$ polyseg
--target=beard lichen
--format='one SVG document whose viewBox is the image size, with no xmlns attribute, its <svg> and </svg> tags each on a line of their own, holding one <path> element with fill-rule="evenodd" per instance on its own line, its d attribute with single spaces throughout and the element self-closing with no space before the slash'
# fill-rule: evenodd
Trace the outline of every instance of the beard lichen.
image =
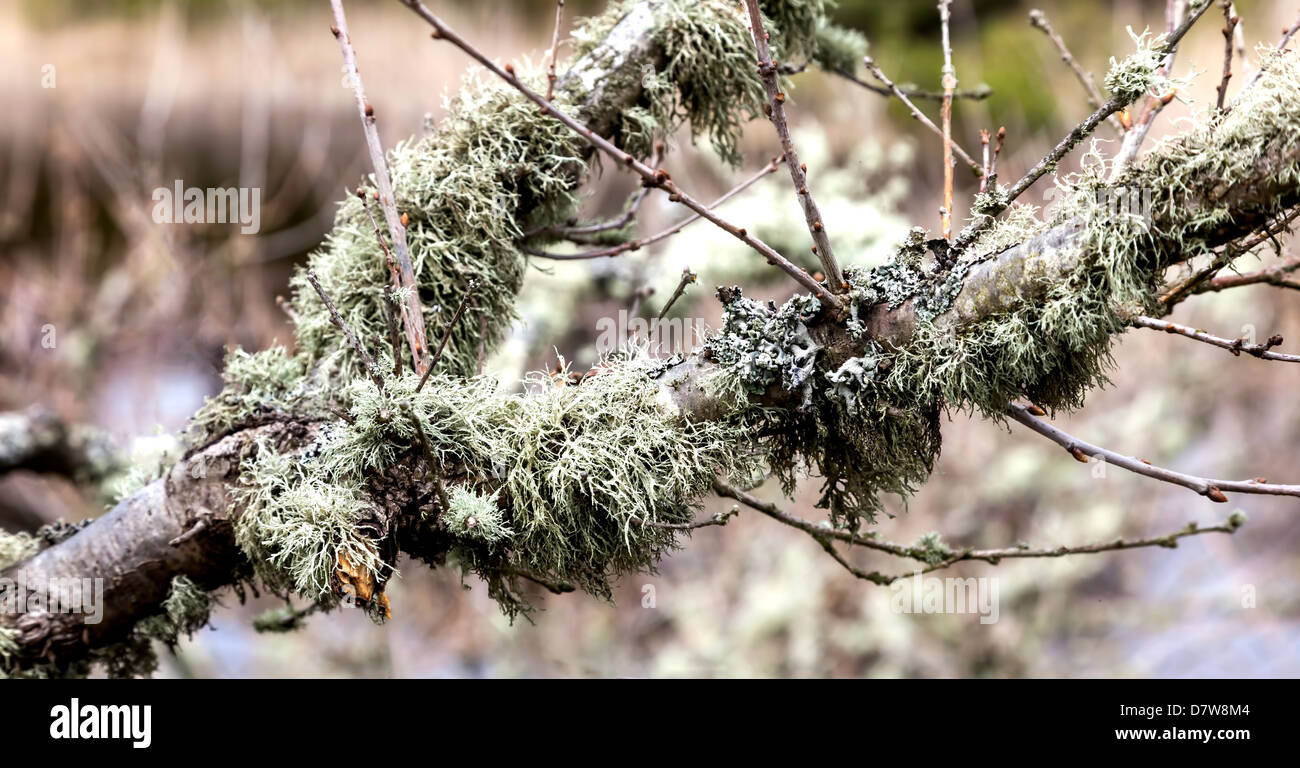
<svg viewBox="0 0 1300 768">
<path fill-rule="evenodd" d="M 656 363 L 641 355 L 607 359 L 578 386 L 542 373 L 528 379 L 524 393 L 507 393 L 489 377 L 467 379 L 435 374 L 418 393 L 415 374 L 386 378 L 383 391 L 370 379 L 357 379 L 347 388 L 350 421 L 322 429 L 313 445 L 298 454 L 282 454 L 265 445 L 245 462 L 236 537 L 260 577 L 273 587 L 288 588 L 312 600 L 329 600 L 337 590 L 333 575 L 344 557 L 382 583 L 391 565 L 379 556 L 385 549 L 377 527 L 363 524 L 374 515 L 364 489 L 366 479 L 410 456 L 426 464 L 425 447 L 449 489 L 447 510 L 432 491 L 419 501 L 422 523 L 446 539 L 448 549 L 487 581 L 507 612 L 520 608 L 518 576 L 571 584 L 608 598 L 611 579 L 621 573 L 649 569 L 676 544 L 679 531 L 669 526 L 689 522 L 696 502 L 719 474 L 749 479 L 761 464 L 758 455 L 744 449 L 746 430 L 738 422 L 688 422 L 660 399 L 661 387 L 649 376 Z"/>
</svg>

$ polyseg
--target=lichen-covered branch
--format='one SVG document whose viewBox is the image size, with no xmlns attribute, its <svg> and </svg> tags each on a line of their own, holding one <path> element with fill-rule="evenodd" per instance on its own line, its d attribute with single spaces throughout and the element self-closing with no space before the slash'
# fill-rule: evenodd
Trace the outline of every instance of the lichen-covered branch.
<svg viewBox="0 0 1300 768">
<path fill-rule="evenodd" d="M 1254 236 L 1300 203 L 1300 64 L 1283 58 L 1229 111 L 1169 142 L 1109 184 L 1105 167 L 1058 179 L 1064 202 L 1042 220 L 1018 205 L 957 253 L 915 230 L 890 264 L 848 271 L 838 313 L 813 293 L 795 296 L 781 306 L 754 301 L 733 286 L 718 289 L 725 310 L 718 333 L 687 357 L 655 362 L 633 350 L 609 357 L 582 376 L 538 374 L 517 394 L 474 372 L 481 352 L 507 328 L 527 257 L 523 234 L 571 219 L 592 142 L 537 106 L 546 73 L 521 71 L 464 89 L 435 137 L 397 146 L 389 158 L 398 210 L 408 217 L 412 261 L 430 327 L 449 327 L 447 350 L 421 389 L 419 374 L 388 366 L 377 348 L 376 382 L 303 273 L 295 277 L 296 351 L 233 352 L 226 364 L 226 386 L 194 418 L 187 455 L 96 523 L 5 566 L 4 576 L 103 578 L 105 621 L 91 627 L 63 614 L 0 615 L 0 663 L 6 671 L 58 674 L 81 671 L 88 659 L 129 658 L 119 671 L 146 669 L 149 638 L 172 642 L 204 615 L 196 594 L 227 584 L 293 594 L 327 611 L 347 599 L 383 621 L 390 612 L 384 592 L 399 551 L 437 567 L 453 563 L 485 580 L 489 593 L 511 615 L 528 608 L 520 579 L 604 595 L 617 574 L 652 567 L 697 524 L 693 507 L 720 477 L 744 487 L 771 472 L 788 491 L 800 476 L 823 480 L 818 505 L 828 511 L 830 540 L 862 536 L 887 494 L 907 495 L 927 479 L 940 447 L 939 420 L 944 409 L 969 409 L 1004 421 L 1008 402 L 1028 400 L 1050 410 L 1076 408 L 1109 371 L 1111 346 L 1135 316 L 1154 313 L 1166 269 Z M 733 3 L 654 0 L 620 5 L 578 31 L 574 67 L 556 82 L 554 109 L 633 157 L 647 157 L 662 134 L 686 120 L 728 154 L 744 121 L 761 113 L 763 96 L 745 23 Z M 308 262 L 359 344 L 384 337 L 385 268 L 359 196 L 349 196 L 323 249 Z M 782 52 L 814 49 L 821 3 L 762 3 Z M 1149 215 L 1114 215 L 1097 207 L 1098 195 L 1129 187 L 1160 191 Z M 1123 89 L 1147 81 L 1155 69 L 1128 62 Z M 1179 483 L 1212 497 L 1208 480 Z"/>
</svg>

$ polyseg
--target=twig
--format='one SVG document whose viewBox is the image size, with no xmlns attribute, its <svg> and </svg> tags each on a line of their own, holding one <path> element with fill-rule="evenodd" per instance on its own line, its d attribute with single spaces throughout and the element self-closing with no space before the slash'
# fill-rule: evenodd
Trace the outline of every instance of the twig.
<svg viewBox="0 0 1300 768">
<path fill-rule="evenodd" d="M 706 527 L 717 526 L 725 526 L 730 519 L 738 514 L 738 509 L 734 507 L 730 510 L 718 513 L 708 519 L 684 523 L 669 523 L 654 521 L 646 521 L 634 515 L 629 516 L 631 522 L 646 526 L 672 530 L 693 530 Z"/>
<path fill-rule="evenodd" d="M 1119 150 L 1113 162 L 1110 180 L 1115 181 L 1135 158 L 1155 118 L 1173 96 L 1171 92 L 1159 97 L 1149 96 L 1142 113 L 1125 134 Z M 1166 77 L 1171 70 L 1178 44 L 1194 24 L 1202 17 L 1213 3 L 1207 0 L 1193 13 L 1177 24 L 1177 14 L 1184 4 L 1170 0 L 1167 4 L 1166 19 L 1167 36 L 1162 48 L 1163 60 L 1157 74 Z"/>
<path fill-rule="evenodd" d="M 439 360 L 454 330 L 456 325 L 469 302 L 477 285 L 476 280 L 470 280 L 467 285 L 465 294 L 455 312 L 446 327 L 438 348 L 429 359 L 426 369 L 415 389 L 418 394 L 433 371 L 436 364 Z"/>
<path fill-rule="evenodd" d="M 1088 457 L 1100 457 L 1108 463 L 1147 477 L 1187 488 L 1216 502 L 1223 503 L 1227 501 L 1226 492 L 1237 492 L 1249 494 L 1280 495 L 1300 497 L 1300 485 L 1288 485 L 1268 484 L 1263 477 L 1248 481 L 1221 480 L 1198 477 L 1154 466 L 1144 461 L 1121 455 L 1100 447 L 1082 441 L 1035 417 L 1024 407 L 1013 403 L 1008 406 L 1007 412 L 1010 417 L 1063 447 L 1082 463 Z"/>
<path fill-rule="evenodd" d="M 515 567 L 507 569 L 507 572 L 513 575 L 533 582 L 544 588 L 553 594 L 559 595 L 574 592 L 575 588 L 572 584 L 562 581 L 551 580 L 533 573 L 522 568 Z"/>
<path fill-rule="evenodd" d="M 1194 293 L 1214 292 L 1247 285 L 1264 284 L 1296 290 L 1300 290 L 1300 281 L 1289 277 L 1300 268 L 1300 256 L 1279 263 L 1267 268 L 1248 273 L 1221 276 L 1211 279 L 1194 289 Z"/>
<path fill-rule="evenodd" d="M 1221 4 L 1225 19 L 1225 26 L 1222 31 L 1225 41 L 1225 52 L 1222 78 L 1218 88 L 1216 107 L 1217 111 L 1221 112 L 1225 111 L 1225 100 L 1227 88 L 1232 75 L 1231 69 L 1234 45 L 1234 31 L 1239 23 L 1239 18 L 1234 11 L 1233 4 L 1228 0 L 1223 0 Z"/>
<path fill-rule="evenodd" d="M 373 360 L 353 331 L 340 314 L 332 301 L 321 286 L 314 271 L 309 269 L 307 275 L 309 281 L 325 305 L 333 322 L 344 334 L 349 343 L 357 353 L 371 377 L 382 392 L 384 388 L 384 382 Z"/>
<path fill-rule="evenodd" d="M 758 0 L 745 0 L 758 59 L 758 71 L 768 100 L 763 109 L 774 127 L 788 166 L 789 173 L 804 214 L 806 223 L 814 243 L 814 249 L 832 292 L 841 294 L 848 288 L 829 241 L 821 214 L 808 185 L 806 165 L 801 163 L 791 136 L 785 110 L 785 94 L 778 90 L 777 69 L 768 46 L 768 35 L 764 30 Z"/>
<path fill-rule="evenodd" d="M 396 315 L 396 311 L 391 300 L 386 291 L 381 291 L 380 300 L 383 305 L 385 318 L 389 335 L 393 358 L 393 375 L 396 379 L 402 375 L 402 361 L 401 338 Z"/>
<path fill-rule="evenodd" d="M 998 172 L 997 168 L 1000 155 L 1003 149 L 1004 143 L 1007 133 L 1005 126 L 1000 126 L 996 135 L 996 142 L 989 170 L 990 182 L 996 189 L 996 183 Z"/>
<path fill-rule="evenodd" d="M 366 99 L 341 0 L 330 0 L 336 24 L 331 30 L 339 42 L 344 60 L 347 75 L 352 85 L 378 189 L 380 203 L 385 215 L 399 268 L 398 275 L 404 297 L 403 320 L 417 373 L 423 373 L 421 361 L 427 352 L 427 340 L 422 306 L 420 302 L 418 287 L 407 245 L 404 227 L 397 212 L 395 198 L 376 124 L 373 109 Z"/>
<path fill-rule="evenodd" d="M 687 267 L 683 271 L 682 276 L 675 290 L 669 299 L 661 309 L 656 318 L 658 320 L 662 320 L 672 306 L 684 292 L 687 285 L 695 283 L 698 276 Z"/>
<path fill-rule="evenodd" d="M 721 496 L 731 498 L 783 524 L 808 534 L 825 547 L 834 540 L 927 564 L 920 573 L 927 573 L 945 568 L 962 561 L 982 561 L 996 566 L 1003 559 L 1049 558 L 1151 547 L 1175 548 L 1180 538 L 1209 533 L 1234 533 L 1245 523 L 1242 516 L 1234 515 L 1221 524 L 1205 527 L 1192 523 L 1177 531 L 1161 536 L 1128 540 L 1120 538 L 1107 542 L 1049 548 L 1033 548 L 1023 545 L 983 549 L 968 548 L 960 549 L 936 563 L 930 562 L 933 554 L 919 547 L 909 546 L 821 526 L 783 511 L 777 506 L 717 480 L 713 489 Z M 833 558 L 857 577 L 883 585 L 914 575 L 916 571 L 892 576 L 859 570 L 846 562 L 833 550 L 829 550 Z"/>
<path fill-rule="evenodd" d="M 604 248 L 568 254 L 558 254 L 526 246 L 522 249 L 530 255 L 553 260 L 581 260 L 616 256 L 626 252 L 635 251 L 658 242 L 678 233 L 688 225 L 701 218 L 700 214 L 696 213 L 654 235 Z M 707 206 L 713 209 L 745 190 L 761 179 L 775 171 L 784 158 L 776 157 L 754 175 L 739 184 Z"/>
<path fill-rule="evenodd" d="M 1208 265 L 1196 274 L 1174 287 L 1158 300 L 1166 312 L 1192 294 L 1232 287 L 1226 284 L 1220 288 L 1207 288 L 1207 281 L 1212 284 L 1219 282 L 1220 278 L 1211 279 L 1221 270 L 1236 259 L 1280 232 L 1288 229 L 1290 222 L 1300 215 L 1300 207 L 1296 207 L 1276 222 L 1268 225 L 1260 232 L 1238 245 L 1230 244 L 1225 247 L 1223 252 Z M 1277 284 L 1286 287 L 1293 287 L 1288 280 Z M 1257 282 L 1272 282 L 1266 279 Z M 1226 281 L 1232 278 L 1221 278 Z"/>
<path fill-rule="evenodd" d="M 1290 41 L 1300 28 L 1300 16 L 1298 16 L 1291 26 L 1283 30 L 1283 34 L 1276 48 L 1278 55 L 1286 48 Z M 1251 78 L 1234 99 L 1234 103 L 1242 97 L 1242 95 L 1251 89 L 1267 70 L 1267 66 L 1262 62 L 1260 66 L 1254 73 Z"/>
<path fill-rule="evenodd" d="M 479 316 L 479 342 L 476 373 L 480 375 L 483 373 L 486 355 L 486 351 L 487 317 L 486 313 L 480 311 Z"/>
<path fill-rule="evenodd" d="M 871 56 L 866 56 L 864 60 L 864 64 L 876 79 L 883 83 L 909 110 L 912 116 L 936 135 L 942 139 L 944 132 L 937 126 L 922 112 L 912 102 L 884 73 Z M 982 169 L 957 143 L 953 142 L 952 149 L 971 169 L 977 176 L 981 174 Z"/>
<path fill-rule="evenodd" d="M 980 129 L 980 137 L 982 148 L 982 167 L 983 171 L 980 181 L 979 191 L 982 193 L 987 190 L 987 183 L 991 170 L 990 143 L 991 135 L 987 129 Z"/>
<path fill-rule="evenodd" d="M 707 206 L 682 191 L 666 171 L 652 169 L 592 130 L 562 112 L 543 96 L 524 84 L 517 76 L 512 65 L 502 68 L 458 35 L 418 0 L 399 0 L 433 27 L 432 38 L 448 41 L 471 57 L 486 69 L 502 79 L 597 149 L 630 168 L 643 178 L 646 183 L 667 193 L 671 201 L 680 203 L 748 245 L 811 292 L 817 298 L 837 312 L 842 310 L 843 302 L 836 294 L 827 291 L 805 271 L 795 265 L 767 244 L 750 235 L 746 229 L 738 227 L 714 214 Z"/>
<path fill-rule="evenodd" d="M 1243 352 L 1261 359 L 1293 363 L 1300 363 L 1300 356 L 1276 353 L 1269 350 L 1283 343 L 1283 337 L 1279 335 L 1272 336 L 1263 344 L 1247 344 L 1244 338 L 1232 339 L 1221 338 L 1187 326 L 1162 320 L 1140 316 L 1132 319 L 1131 323 L 1135 326 L 1180 335 L 1230 351 L 1235 356 L 1239 356 Z"/>
<path fill-rule="evenodd" d="M 946 240 L 951 239 L 951 222 L 953 206 L 953 167 L 951 125 L 952 95 L 957 83 L 955 68 L 952 63 L 952 52 L 950 40 L 950 0 L 940 0 L 938 7 L 940 17 L 944 64 L 941 71 L 944 96 L 941 106 L 941 118 L 943 134 L 943 156 L 944 200 L 941 215 L 942 237 Z"/>
<path fill-rule="evenodd" d="M 558 56 L 558 48 L 563 18 L 565 0 L 557 0 L 553 35 L 548 64 L 547 75 L 548 86 L 546 96 L 548 101 L 554 99 L 554 87 L 557 80 L 556 67 Z"/>
<path fill-rule="evenodd" d="M 1042 10 L 1034 9 L 1029 12 L 1030 21 L 1032 26 L 1042 31 L 1056 47 L 1062 60 L 1072 71 L 1087 93 L 1090 105 L 1095 109 L 1101 106 L 1105 100 L 1097 86 L 1091 73 L 1084 69 L 1070 52 L 1063 39 L 1053 28 Z"/>
<path fill-rule="evenodd" d="M 1044 174 L 1056 168 L 1061 158 L 1071 150 L 1088 135 L 1092 133 L 1103 120 L 1123 107 L 1123 101 L 1118 98 L 1113 98 L 1106 102 L 1072 130 L 1043 158 L 1009 189 L 1004 200 L 984 211 L 982 216 L 964 230 L 958 238 L 953 250 L 959 252 L 967 247 L 986 229 L 991 226 L 996 216 L 1003 211 L 1017 198 Z"/>
<path fill-rule="evenodd" d="M 440 512 L 446 513 L 450 508 L 449 498 L 442 481 L 440 463 L 434 456 L 424 430 L 420 416 L 416 413 L 409 403 L 402 403 L 400 407 L 414 425 L 428 467 L 429 475 L 433 482 L 440 507 Z"/>
<path fill-rule="evenodd" d="M 850 73 L 837 69 L 830 69 L 829 72 L 853 83 L 864 89 L 885 97 L 891 97 L 896 96 L 895 91 L 888 87 L 873 84 L 865 81 Z M 931 91 L 909 86 L 898 86 L 897 91 L 912 99 L 921 99 L 941 102 L 945 94 L 941 91 Z M 993 95 L 993 90 L 985 85 L 973 89 L 959 90 L 953 92 L 953 98 L 959 100 L 983 101 Z"/>
<path fill-rule="evenodd" d="M 559 237 L 572 242 L 585 243 L 593 241 L 590 236 L 613 230 L 621 229 L 629 224 L 636 216 L 642 203 L 652 188 L 642 184 L 633 197 L 630 205 L 618 218 L 581 226 L 572 225 L 563 227 L 543 226 L 535 228 L 524 233 L 525 239 L 540 235 Z M 665 148 L 664 141 L 657 141 L 651 165 L 656 171 L 660 168 Z"/>
</svg>

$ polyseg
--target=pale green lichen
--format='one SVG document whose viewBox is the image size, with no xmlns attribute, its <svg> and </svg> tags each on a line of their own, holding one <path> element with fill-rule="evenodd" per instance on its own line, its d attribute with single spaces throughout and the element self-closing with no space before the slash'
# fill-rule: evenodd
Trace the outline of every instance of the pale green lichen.
<svg viewBox="0 0 1300 768">
<path fill-rule="evenodd" d="M 182 634 L 188 637 L 209 623 L 213 607 L 217 602 L 211 595 L 198 587 L 192 580 L 185 576 L 176 576 L 172 580 L 167 597 L 162 604 L 162 612 L 138 623 L 135 631 L 149 639 L 160 641 L 169 648 L 175 649 Z"/>
<path fill-rule="evenodd" d="M 1152 39 L 1148 37 L 1148 31 L 1136 35 L 1131 28 L 1127 31 L 1134 42 L 1136 51 L 1121 60 L 1111 58 L 1110 67 L 1104 81 L 1108 91 L 1125 104 L 1132 104 L 1152 90 L 1160 80 L 1158 70 L 1164 59 L 1163 44 L 1165 39 L 1163 35 Z"/>
<path fill-rule="evenodd" d="M 0 571 L 32 556 L 40 550 L 40 540 L 25 532 L 10 533 L 0 529 Z"/>
<path fill-rule="evenodd" d="M 514 534 L 506 523 L 499 501 L 500 489 L 489 495 L 482 495 L 461 485 L 450 490 L 448 511 L 439 518 L 452 534 L 462 538 L 481 541 L 489 545 L 495 545 L 511 538 Z"/>
<path fill-rule="evenodd" d="M 253 458 L 245 461 L 235 503 L 244 510 L 236 522 L 236 543 L 250 559 L 258 576 L 272 589 L 290 589 L 312 600 L 328 600 L 336 585 L 335 572 L 343 558 L 356 567 L 377 577 L 382 564 L 373 536 L 361 526 L 371 507 L 360 487 L 360 478 L 323 477 L 318 468 L 325 460 L 320 455 L 298 456 L 279 453 L 271 445 L 261 444 Z M 322 449 L 329 449 L 330 437 L 325 436 Z"/>
</svg>

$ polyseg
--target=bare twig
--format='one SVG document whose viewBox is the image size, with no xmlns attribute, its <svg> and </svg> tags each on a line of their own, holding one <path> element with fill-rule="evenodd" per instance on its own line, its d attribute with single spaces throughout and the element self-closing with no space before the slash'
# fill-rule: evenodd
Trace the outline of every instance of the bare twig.
<svg viewBox="0 0 1300 768">
<path fill-rule="evenodd" d="M 1288 229 L 1291 221 L 1300 215 L 1300 206 L 1283 216 L 1280 220 L 1270 223 L 1261 231 L 1239 244 L 1230 244 L 1208 265 L 1164 294 L 1159 301 L 1166 312 L 1192 294 L 1224 289 L 1235 285 L 1227 283 L 1233 277 L 1217 278 L 1213 277 L 1222 269 L 1266 240 L 1273 239 L 1276 234 Z M 1285 287 L 1296 287 L 1282 277 L 1290 271 L 1289 267 L 1277 275 L 1278 283 L 1268 279 L 1262 279 L 1251 282 L 1267 282 Z M 1219 287 L 1207 287 L 1215 284 Z"/>
<path fill-rule="evenodd" d="M 375 123 L 374 110 L 367 101 L 350 38 L 341 0 L 330 0 L 336 24 L 331 30 L 339 42 L 349 80 L 352 85 L 378 189 L 380 203 L 385 215 L 399 268 L 398 275 L 404 297 L 403 321 L 417 372 L 423 373 L 422 362 L 427 351 L 427 339 L 417 283 L 405 238 L 405 228 L 400 220 L 383 150 Z"/>
<path fill-rule="evenodd" d="M 983 172 L 980 181 L 979 191 L 982 193 L 987 190 L 987 184 L 991 171 L 990 142 L 990 132 L 986 129 L 980 129 L 980 137 L 982 148 L 982 166 Z"/>
<path fill-rule="evenodd" d="M 571 225 L 562 227 L 552 226 L 540 226 L 524 233 L 525 239 L 540 235 L 559 237 L 572 242 L 583 243 L 591 242 L 594 235 L 621 229 L 635 219 L 642 203 L 647 196 L 651 188 L 642 184 L 633 197 L 630 205 L 618 218 L 586 225 Z M 665 148 L 664 142 L 658 140 L 655 144 L 655 153 L 650 164 L 656 171 L 660 168 Z"/>
<path fill-rule="evenodd" d="M 684 292 L 687 286 L 694 283 L 698 276 L 687 267 L 683 271 L 681 278 L 676 288 L 671 296 L 661 309 L 656 318 L 658 320 L 662 320 L 672 306 Z"/>
<path fill-rule="evenodd" d="M 1249 494 L 1300 496 L 1300 485 L 1268 484 L 1264 478 L 1242 481 L 1209 479 L 1181 473 L 1154 466 L 1142 460 L 1122 455 L 1082 441 L 1035 417 L 1025 407 L 1012 403 L 1006 411 L 1010 417 L 1063 447 L 1082 463 L 1090 457 L 1103 459 L 1108 463 L 1147 477 L 1187 488 L 1216 502 L 1222 503 L 1228 501 L 1225 492 L 1237 492 Z"/>
<path fill-rule="evenodd" d="M 883 83 L 909 110 L 912 116 L 937 136 L 943 138 L 943 131 L 931 121 L 884 73 L 871 56 L 864 57 L 864 64 L 876 79 Z M 974 174 L 978 176 L 982 173 L 981 167 L 954 141 L 951 148 L 971 169 Z"/>
<path fill-rule="evenodd" d="M 951 130 L 952 96 L 957 83 L 955 68 L 952 63 L 952 52 L 950 40 L 950 0 L 940 0 L 938 7 L 941 25 L 941 32 L 944 62 L 941 72 L 944 95 L 941 105 L 941 117 L 943 136 L 943 160 L 944 200 L 941 215 L 942 237 L 946 240 L 951 238 L 951 221 L 953 209 L 953 148 Z"/>
<path fill-rule="evenodd" d="M 603 248 L 568 254 L 559 254 L 524 246 L 523 250 L 532 256 L 555 260 L 578 260 L 611 257 L 646 247 L 676 234 L 690 224 L 702 218 L 701 214 L 695 213 L 679 222 L 651 236 Z M 775 171 L 784 158 L 776 156 L 758 172 L 709 204 L 708 208 L 713 209 L 745 190 L 761 179 Z"/>
<path fill-rule="evenodd" d="M 1232 75 L 1231 69 L 1234 46 L 1234 31 L 1239 23 L 1239 19 L 1234 10 L 1233 3 L 1228 0 L 1223 0 L 1221 4 L 1225 19 L 1225 26 L 1222 31 L 1225 41 L 1225 50 L 1222 79 L 1217 89 L 1216 109 L 1221 112 L 1225 110 L 1225 100 L 1227 88 Z"/>
<path fill-rule="evenodd" d="M 873 84 L 865 81 L 850 73 L 836 69 L 828 71 L 864 89 L 885 97 L 892 97 L 896 95 L 894 90 L 889 87 Z M 933 101 L 942 101 L 944 97 L 943 91 L 930 91 L 908 86 L 898 86 L 897 91 L 911 99 L 921 99 Z M 952 95 L 955 100 L 962 100 L 982 101 L 993 95 L 993 90 L 985 84 L 973 89 L 957 90 Z M 781 66 L 784 74 L 784 65 Z"/>
<path fill-rule="evenodd" d="M 1263 284 L 1296 290 L 1300 290 L 1300 280 L 1294 278 L 1293 274 L 1300 269 L 1300 257 L 1294 257 L 1264 269 L 1242 274 L 1226 275 L 1211 279 L 1193 289 L 1193 293 L 1215 292 L 1248 285 Z"/>
<path fill-rule="evenodd" d="M 1192 523 L 1179 530 L 1163 536 L 1134 539 L 1117 538 L 1111 541 L 1080 545 L 1048 548 L 1033 548 L 1023 545 L 984 549 L 966 548 L 953 551 L 948 557 L 932 563 L 933 553 L 920 547 L 904 545 L 847 531 L 824 527 L 783 511 L 777 506 L 717 480 L 713 488 L 720 496 L 731 498 L 783 524 L 806 533 L 827 548 L 831 541 L 838 541 L 926 564 L 919 572 L 926 573 L 945 568 L 962 561 L 981 561 L 996 565 L 1004 559 L 1050 558 L 1152 547 L 1175 548 L 1180 538 L 1209 533 L 1234 533 L 1245 523 L 1242 516 L 1234 515 L 1221 524 L 1205 527 Z M 918 571 L 893 575 L 862 571 L 848 563 L 832 549 L 827 549 L 833 558 L 857 577 L 883 586 L 913 575 Z"/>
<path fill-rule="evenodd" d="M 1180 335 L 1227 350 L 1238 357 L 1242 352 L 1261 359 L 1293 363 L 1300 363 L 1300 356 L 1276 353 L 1269 350 L 1283 343 L 1283 337 L 1276 335 L 1272 336 L 1263 344 L 1246 343 L 1245 338 L 1228 339 L 1215 336 L 1191 327 L 1162 320 L 1139 316 L 1130 320 L 1134 326 Z"/>
<path fill-rule="evenodd" d="M 1095 109 L 1100 107 L 1106 101 L 1097 86 L 1091 73 L 1083 68 L 1070 52 L 1063 39 L 1053 28 L 1042 10 L 1034 9 L 1029 12 L 1030 21 L 1032 26 L 1042 31 L 1056 47 L 1062 60 L 1072 71 L 1087 93 L 1090 105 Z"/>
<path fill-rule="evenodd" d="M 843 301 L 836 295 L 828 291 L 808 274 L 767 244 L 750 235 L 746 229 L 734 225 L 716 215 L 705 205 L 681 190 L 666 171 L 652 169 L 592 130 L 562 112 L 543 96 L 524 84 L 515 73 L 512 64 L 502 68 L 457 34 L 418 0 L 399 0 L 434 28 L 432 38 L 448 41 L 535 103 L 547 114 L 558 120 L 597 149 L 636 172 L 648 184 L 668 194 L 670 200 L 682 204 L 746 244 L 811 292 L 817 298 L 838 312 L 843 308 Z"/>
<path fill-rule="evenodd" d="M 967 247 L 985 230 L 992 224 L 996 216 L 1003 211 L 1035 182 L 1048 172 L 1055 169 L 1062 158 L 1088 135 L 1092 133 L 1101 122 L 1124 106 L 1123 101 L 1117 98 L 1112 98 L 1086 118 L 1083 122 L 1076 126 L 1043 158 L 1009 189 L 1004 199 L 992 207 L 981 212 L 985 214 L 961 232 L 952 250 L 959 252 Z"/>
<path fill-rule="evenodd" d="M 470 280 L 466 288 L 465 294 L 455 312 L 445 328 L 443 336 L 436 351 L 432 354 L 427 364 L 426 368 L 414 392 L 418 394 L 433 371 L 443 352 L 453 332 L 456 325 L 472 297 L 477 284 L 476 280 Z"/>
<path fill-rule="evenodd" d="M 554 99 L 554 87 L 557 80 L 556 67 L 558 56 L 558 49 L 563 18 L 565 0 L 557 0 L 554 27 L 551 46 L 548 59 L 547 79 L 548 83 L 546 97 L 548 101 Z"/>
<path fill-rule="evenodd" d="M 848 288 L 829 241 L 821 214 L 808 185 L 806 165 L 801 163 L 791 136 L 785 110 L 785 94 L 778 90 L 777 69 L 768 46 L 768 35 L 764 30 L 762 17 L 757 0 L 745 0 L 758 59 L 758 71 L 764 87 L 767 99 L 764 109 L 776 131 L 796 193 L 805 216 L 805 220 L 814 244 L 814 250 L 822 267 L 832 293 L 842 293 Z"/>
<path fill-rule="evenodd" d="M 307 275 L 309 281 L 326 307 L 334 324 L 343 332 L 348 342 L 357 353 L 366 369 L 381 391 L 384 389 L 384 382 L 374 361 L 353 331 L 340 314 L 335 305 L 321 286 L 314 271 L 309 269 Z"/>
</svg>

